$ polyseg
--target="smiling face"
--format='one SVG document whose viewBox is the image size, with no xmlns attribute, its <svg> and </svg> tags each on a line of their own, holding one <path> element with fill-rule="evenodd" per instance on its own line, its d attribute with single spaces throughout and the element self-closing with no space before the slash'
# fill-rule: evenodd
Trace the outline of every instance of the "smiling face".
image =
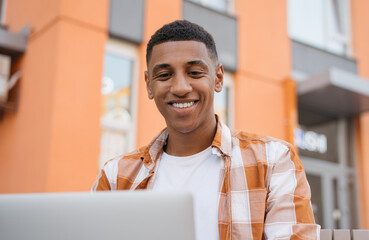
<svg viewBox="0 0 369 240">
<path fill-rule="evenodd" d="M 158 109 L 165 119 L 169 131 L 176 131 L 182 133 L 190 133 L 200 129 L 209 127 L 208 125 L 215 122 L 213 103 L 214 91 L 221 92 L 223 83 L 223 69 L 221 65 L 217 64 L 216 60 L 210 57 L 207 49 L 204 43 L 196 41 L 170 41 L 153 46 L 151 57 L 148 63 L 148 70 L 145 74 L 145 79 L 149 98 L 154 100 Z"/>
</svg>

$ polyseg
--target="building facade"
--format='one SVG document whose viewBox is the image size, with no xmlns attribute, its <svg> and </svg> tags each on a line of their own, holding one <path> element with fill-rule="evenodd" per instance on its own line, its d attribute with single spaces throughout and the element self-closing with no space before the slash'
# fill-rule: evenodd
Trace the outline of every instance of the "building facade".
<svg viewBox="0 0 369 240">
<path fill-rule="evenodd" d="M 0 193 L 29 192 L 86 191 L 93 183 L 102 164 L 110 158 L 146 144 L 166 125 L 153 102 L 148 99 L 144 80 L 146 45 L 151 35 L 164 24 L 177 19 L 187 19 L 203 26 L 215 37 L 219 58 L 225 69 L 224 90 L 215 97 L 215 109 L 225 123 L 237 129 L 280 138 L 297 145 L 312 191 L 312 203 L 316 220 L 324 228 L 369 228 L 369 176 L 364 172 L 369 171 L 369 64 L 369 15 L 369 2 L 365 0 L 283 0 L 279 1 L 257 0 L 103 0 L 99 1 L 75 0 L 1 0 L 0 5 L 0 74 Z"/>
</svg>

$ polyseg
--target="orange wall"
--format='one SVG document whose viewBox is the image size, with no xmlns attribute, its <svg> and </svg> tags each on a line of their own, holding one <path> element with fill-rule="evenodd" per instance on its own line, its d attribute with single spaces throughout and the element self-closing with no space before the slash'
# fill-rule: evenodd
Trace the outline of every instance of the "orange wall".
<svg viewBox="0 0 369 240">
<path fill-rule="evenodd" d="M 236 15 L 238 19 L 238 35 L 239 33 L 238 46 L 239 53 L 238 62 L 238 70 L 235 76 L 235 128 L 264 135 L 268 135 L 288 140 L 286 120 L 285 91 L 283 82 L 290 74 L 291 67 L 290 50 L 290 41 L 287 34 L 287 5 L 286 1 L 250 0 L 235 0 Z"/>
<path fill-rule="evenodd" d="M 48 181 L 48 189 L 55 191 L 88 190 L 97 175 L 97 169 L 100 150 L 100 124 L 101 84 L 104 48 L 107 37 L 105 31 L 96 31 L 96 29 L 83 26 L 68 19 L 62 19 L 57 25 L 59 31 L 57 59 L 58 63 L 54 78 L 53 111 L 52 116 L 51 143 L 52 143 L 49 162 Z"/>
<path fill-rule="evenodd" d="M 49 43 L 57 41 L 56 27 L 51 27 L 46 33 L 41 35 L 34 41 L 31 39 L 28 44 L 26 54 L 22 57 L 20 65 L 23 72 L 23 76 L 20 81 L 20 99 L 18 112 L 15 114 L 5 114 L 3 120 L 0 124 L 0 192 L 34 192 L 46 191 L 46 183 L 48 164 L 48 160 L 50 156 L 51 119 L 52 103 L 51 101 L 53 93 L 54 83 L 48 80 L 53 78 L 56 67 L 56 63 L 50 60 L 57 51 L 56 46 Z"/>
<path fill-rule="evenodd" d="M 358 181 L 360 201 L 361 227 L 369 229 L 369 174 L 368 176 L 369 168 L 369 112 L 358 117 L 356 122 L 356 138 L 358 147 L 357 150 L 357 163 Z M 358 71 L 359 75 L 369 80 L 369 24 L 369 17 L 368 13 L 369 9 L 369 1 L 365 0 L 351 0 L 352 37 L 353 53 L 358 62 Z"/>
<path fill-rule="evenodd" d="M 0 124 L 0 192 L 28 192 L 88 190 L 96 177 L 98 164 L 100 132 L 99 125 L 101 94 L 101 82 L 104 48 L 107 36 L 108 1 L 68 0 L 49 1 L 41 0 L 14 0 L 7 1 L 6 18 L 6 23 L 11 30 L 18 30 L 27 24 L 31 26 L 31 32 L 26 53 L 15 63 L 24 73 L 20 83 L 20 90 L 21 96 L 18 113 L 14 114 L 6 114 L 4 120 Z"/>
</svg>

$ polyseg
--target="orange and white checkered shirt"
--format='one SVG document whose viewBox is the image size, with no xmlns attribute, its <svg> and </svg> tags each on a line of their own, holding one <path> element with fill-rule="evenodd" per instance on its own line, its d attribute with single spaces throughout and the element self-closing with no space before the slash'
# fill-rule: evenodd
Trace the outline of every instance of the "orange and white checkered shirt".
<svg viewBox="0 0 369 240">
<path fill-rule="evenodd" d="M 220 176 L 218 218 L 219 240 L 268 239 L 301 239 L 306 240 L 319 239 L 320 226 L 315 223 L 310 201 L 311 193 L 302 164 L 295 150 L 289 143 L 269 137 L 263 137 L 231 129 L 218 120 L 216 134 L 212 143 L 212 153 L 221 157 L 223 161 Z M 123 155 L 111 160 L 106 163 L 92 189 L 96 191 L 105 190 L 127 190 L 152 189 L 160 159 L 168 136 L 168 131 L 164 130 L 148 145 L 128 154 Z"/>
</svg>

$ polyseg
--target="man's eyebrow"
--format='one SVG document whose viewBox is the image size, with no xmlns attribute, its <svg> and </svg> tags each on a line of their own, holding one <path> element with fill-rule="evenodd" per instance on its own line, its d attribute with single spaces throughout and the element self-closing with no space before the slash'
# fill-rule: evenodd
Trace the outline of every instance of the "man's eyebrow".
<svg viewBox="0 0 369 240">
<path fill-rule="evenodd" d="M 194 65 L 200 65 L 205 68 L 207 69 L 209 68 L 207 64 L 202 60 L 193 60 L 195 61 L 191 61 L 187 63 L 187 64 L 191 66 Z"/>
<path fill-rule="evenodd" d="M 161 69 L 165 68 L 169 68 L 171 66 L 168 64 L 164 63 L 162 64 L 158 64 L 154 66 L 152 72 L 155 72 Z"/>
</svg>

